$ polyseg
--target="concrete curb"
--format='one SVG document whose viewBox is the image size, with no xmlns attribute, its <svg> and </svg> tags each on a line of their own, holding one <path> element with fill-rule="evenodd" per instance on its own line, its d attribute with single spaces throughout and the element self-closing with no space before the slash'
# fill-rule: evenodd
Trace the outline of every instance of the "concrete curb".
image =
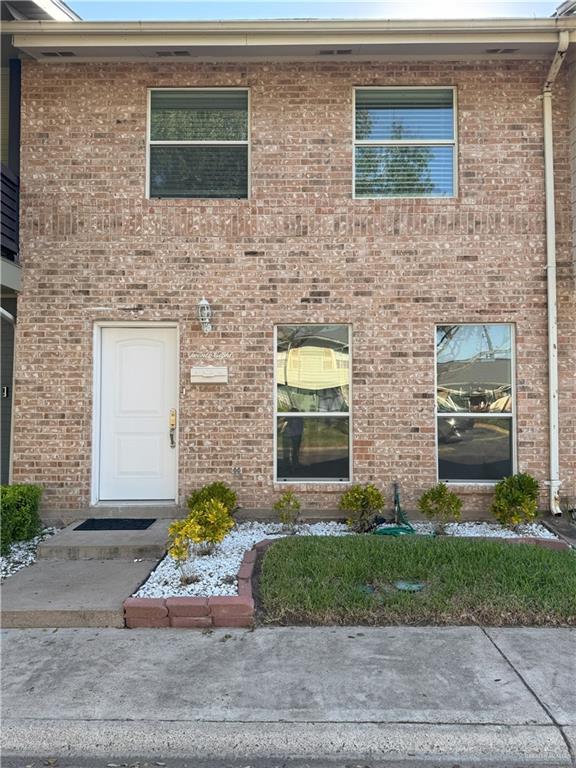
<svg viewBox="0 0 576 768">
<path fill-rule="evenodd" d="M 11 756 L 40 754 L 111 758 L 124 755 L 137 755 L 143 757 L 185 757 L 189 759 L 258 759 L 313 758 L 377 761 L 379 765 L 412 763 L 428 759 L 457 761 L 461 764 L 515 768 L 571 766 L 570 754 L 559 730 L 555 725 L 533 726 L 361 723 L 196 722 L 183 720 L 178 722 L 54 720 L 17 720 L 5 719 L 3 725 L 4 756 Z"/>
</svg>

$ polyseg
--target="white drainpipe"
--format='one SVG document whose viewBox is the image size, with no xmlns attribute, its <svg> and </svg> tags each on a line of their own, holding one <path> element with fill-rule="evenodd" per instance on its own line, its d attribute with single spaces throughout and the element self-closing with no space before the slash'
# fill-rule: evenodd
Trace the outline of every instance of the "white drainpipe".
<svg viewBox="0 0 576 768">
<path fill-rule="evenodd" d="M 550 453 L 549 502 L 550 512 L 554 515 L 560 515 L 559 495 L 560 491 L 559 442 L 558 372 L 557 315 L 555 211 L 553 150 L 552 88 L 566 54 L 569 44 L 569 32 L 563 31 L 559 33 L 558 47 L 543 88 L 543 127 L 545 183 L 547 272 L 548 334 L 549 409 L 549 447 Z"/>
</svg>

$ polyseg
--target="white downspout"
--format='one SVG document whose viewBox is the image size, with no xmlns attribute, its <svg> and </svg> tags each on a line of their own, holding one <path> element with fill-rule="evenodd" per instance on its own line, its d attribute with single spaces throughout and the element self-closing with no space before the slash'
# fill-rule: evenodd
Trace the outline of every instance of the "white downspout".
<svg viewBox="0 0 576 768">
<path fill-rule="evenodd" d="M 543 128 L 545 187 L 547 274 L 548 338 L 549 406 L 549 448 L 550 452 L 549 489 L 549 511 L 554 515 L 562 514 L 559 502 L 560 485 L 559 448 L 558 366 L 557 319 L 556 259 L 554 172 L 552 96 L 552 88 L 566 54 L 570 40 L 568 31 L 559 32 L 558 47 L 547 76 L 543 89 Z"/>
</svg>

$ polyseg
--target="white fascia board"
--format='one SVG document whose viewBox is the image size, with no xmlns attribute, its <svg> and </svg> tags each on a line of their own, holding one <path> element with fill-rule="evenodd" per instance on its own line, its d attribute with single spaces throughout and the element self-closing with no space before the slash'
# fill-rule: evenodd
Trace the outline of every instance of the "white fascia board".
<svg viewBox="0 0 576 768">
<path fill-rule="evenodd" d="M 62 22 L 69 23 L 73 21 L 79 21 L 82 19 L 64 3 L 57 0 L 32 0 L 36 6 L 37 6 L 55 22 Z"/>
<path fill-rule="evenodd" d="M 418 20 L 387 20 L 369 19 L 347 20 L 283 20 L 162 22 L 152 21 L 148 22 L 128 21 L 123 22 L 77 21 L 72 25 L 40 21 L 11 21 L 6 24 L 14 33 L 29 28 L 46 29 L 71 33 L 74 27 L 84 34 L 99 33 L 120 34 L 133 33 L 208 32 L 219 33 L 232 32 L 281 32 L 290 31 L 304 33 L 339 31 L 392 32 L 409 31 L 434 34 L 442 31 L 456 33 L 460 32 L 527 31 L 549 31 L 574 26 L 576 20 L 569 17 L 553 17 L 537 19 L 501 18 L 496 19 Z"/>
<path fill-rule="evenodd" d="M 569 31 L 571 43 L 576 41 L 576 17 L 563 17 L 532 19 L 389 21 L 366 20 L 350 21 L 313 21 L 133 22 L 9 22 L 4 25 L 4 31 L 13 35 L 13 45 L 32 54 L 40 48 L 65 49 L 98 49 L 113 58 L 115 50 L 137 48 L 142 51 L 168 47 L 199 47 L 209 56 L 211 48 L 232 47 L 249 51 L 264 45 L 267 49 L 295 46 L 313 49 L 324 46 L 338 47 L 353 46 L 360 48 L 371 45 L 433 46 L 440 53 L 454 45 L 479 44 L 491 47 L 513 47 L 518 44 L 556 44 L 559 31 Z"/>
<path fill-rule="evenodd" d="M 136 47 L 140 48 L 187 47 L 193 46 L 205 48 L 229 46 L 248 48 L 260 46 L 307 46 L 311 47 L 352 45 L 356 46 L 380 44 L 393 45 L 422 45 L 447 46 L 464 43 L 500 46 L 535 43 L 552 44 L 557 42 L 558 32 L 538 32 L 486 34 L 472 33 L 455 35 L 449 34 L 436 34 L 431 37 L 422 35 L 374 33 L 366 34 L 349 32 L 316 34 L 312 36 L 292 34 L 273 35 L 269 34 L 226 34 L 212 35 L 188 33 L 123 35 L 66 35 L 45 33 L 41 35 L 33 34 L 16 34 L 13 38 L 14 47 L 22 49 L 47 48 L 108 48 L 112 51 L 116 48 Z M 570 32 L 571 43 L 576 41 L 576 29 Z"/>
</svg>

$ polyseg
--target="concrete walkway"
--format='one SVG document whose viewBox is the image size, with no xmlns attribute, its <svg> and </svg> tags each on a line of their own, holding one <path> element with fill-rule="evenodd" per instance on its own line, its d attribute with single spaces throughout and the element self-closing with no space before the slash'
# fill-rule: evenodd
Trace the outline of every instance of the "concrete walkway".
<svg viewBox="0 0 576 768">
<path fill-rule="evenodd" d="M 165 553 L 170 518 L 157 518 L 149 528 L 142 530 L 78 530 L 79 520 L 39 544 L 38 559 L 32 566 L 23 569 L 6 580 L 2 587 L 1 619 L 3 628 L 86 627 L 124 627 L 123 602 L 143 583 Z"/>
<path fill-rule="evenodd" d="M 270 765 L 290 757 L 299 764 L 346 765 L 362 759 L 362 766 L 421 765 L 573 766 L 576 747 L 576 630 L 563 629 L 398 628 L 267 628 L 254 631 L 220 630 L 204 634 L 177 630 L 58 629 L 8 630 L 3 631 L 3 741 L 6 754 L 18 757 L 64 755 L 68 761 L 77 756 L 79 766 L 145 758 L 161 762 L 183 758 L 221 765 Z"/>
<path fill-rule="evenodd" d="M 2 584 L 1 620 L 3 628 L 64 627 L 124 627 L 123 603 L 146 579 L 157 563 L 157 559 L 138 562 L 127 560 L 65 560 L 42 559 L 13 575 Z"/>
</svg>

